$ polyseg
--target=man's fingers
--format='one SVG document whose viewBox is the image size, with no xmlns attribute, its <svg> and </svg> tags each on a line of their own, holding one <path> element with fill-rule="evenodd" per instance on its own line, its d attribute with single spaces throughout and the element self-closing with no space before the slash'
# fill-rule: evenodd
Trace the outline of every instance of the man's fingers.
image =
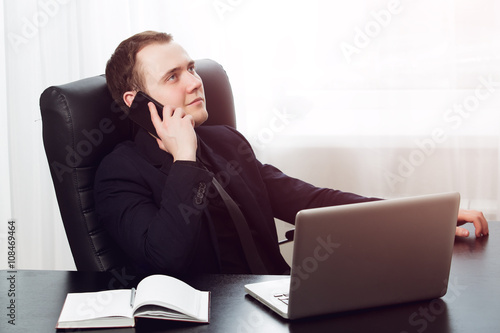
<svg viewBox="0 0 500 333">
<path fill-rule="evenodd" d="M 172 117 L 180 117 L 178 118 L 184 119 L 184 118 L 190 121 L 190 122 L 193 127 L 195 126 L 195 122 L 192 116 L 192 115 L 186 113 L 184 109 L 182 108 L 176 108 L 173 112 Z"/>
<path fill-rule="evenodd" d="M 150 110 L 151 119 L 156 129 L 158 123 L 162 122 L 161 121 L 161 117 L 160 119 L 158 112 L 154 103 L 150 102 L 148 104 L 149 112 Z"/>
<path fill-rule="evenodd" d="M 156 107 L 153 102 L 149 102 L 148 105 L 152 122 L 158 134 L 160 132 L 159 131 L 162 126 L 163 119 L 167 119 L 173 116 L 174 108 L 167 106 L 163 107 L 162 114 L 162 118 L 160 118 L 160 116 Z"/>
<path fill-rule="evenodd" d="M 179 107 L 174 110 L 173 109 L 172 116 L 172 117 L 176 117 L 183 118 L 187 115 L 184 109 Z"/>
<path fill-rule="evenodd" d="M 462 227 L 456 227 L 456 233 L 455 235 L 459 237 L 468 237 L 469 235 L 469 231 L 466 229 Z"/>
<path fill-rule="evenodd" d="M 473 223 L 475 227 L 475 235 L 478 237 L 485 236 L 489 234 L 488 224 L 483 214 L 479 213 L 475 218 L 473 221 Z"/>
<path fill-rule="evenodd" d="M 167 105 L 163 107 L 163 113 L 162 111 L 163 119 L 167 119 L 173 116 L 175 109 L 172 107 Z"/>
<path fill-rule="evenodd" d="M 195 122 L 193 117 L 191 116 L 193 115 L 187 114 L 186 113 L 185 118 L 186 118 L 190 120 L 191 124 L 194 128 L 195 125 Z"/>
</svg>

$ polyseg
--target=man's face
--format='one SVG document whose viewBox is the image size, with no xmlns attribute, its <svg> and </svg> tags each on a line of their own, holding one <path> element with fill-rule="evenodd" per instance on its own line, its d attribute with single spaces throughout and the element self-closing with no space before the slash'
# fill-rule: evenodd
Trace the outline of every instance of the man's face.
<svg viewBox="0 0 500 333">
<path fill-rule="evenodd" d="M 168 43 L 156 43 L 148 45 L 138 52 L 137 57 L 137 64 L 139 72 L 143 74 L 143 81 L 145 85 L 145 92 L 165 106 L 170 106 L 176 108 L 180 107 L 184 109 L 186 113 L 192 116 L 195 122 L 195 126 L 201 125 L 208 117 L 202 80 L 195 70 L 194 62 L 180 45 L 172 41 Z"/>
</svg>

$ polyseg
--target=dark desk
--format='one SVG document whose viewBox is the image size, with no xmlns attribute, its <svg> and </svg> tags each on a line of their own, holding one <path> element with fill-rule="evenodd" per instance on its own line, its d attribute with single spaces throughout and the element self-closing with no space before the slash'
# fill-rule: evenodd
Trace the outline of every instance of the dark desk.
<svg viewBox="0 0 500 333">
<path fill-rule="evenodd" d="M 442 299 L 313 318 L 294 322 L 287 322 L 269 311 L 244 293 L 243 284 L 273 279 L 273 276 L 231 275 L 213 275 L 196 277 L 185 280 L 197 289 L 212 291 L 211 323 L 207 325 L 140 319 L 136 328 L 97 330 L 101 332 L 219 332 L 396 332 L 440 332 L 498 332 L 500 325 L 500 262 L 497 256 L 500 252 L 500 222 L 490 222 L 491 236 L 477 240 L 474 236 L 456 240 L 448 293 Z M 54 271 L 19 271 L 12 273 L 0 271 L 1 310 L 0 332 L 53 332 L 67 292 L 93 291 L 114 288 L 132 288 L 138 280 L 124 272 L 121 276 L 108 273 L 93 273 Z M 15 299 L 15 326 L 8 324 L 10 299 Z M 12 277 L 15 298 L 8 296 Z"/>
</svg>

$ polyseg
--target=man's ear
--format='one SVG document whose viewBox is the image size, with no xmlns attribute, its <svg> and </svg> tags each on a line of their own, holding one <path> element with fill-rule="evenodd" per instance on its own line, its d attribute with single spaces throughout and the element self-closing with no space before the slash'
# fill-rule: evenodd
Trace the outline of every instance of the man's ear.
<svg viewBox="0 0 500 333">
<path fill-rule="evenodd" d="M 130 107 L 135 97 L 136 93 L 135 91 L 128 91 L 123 94 L 123 99 L 125 103 L 128 107 Z"/>
</svg>

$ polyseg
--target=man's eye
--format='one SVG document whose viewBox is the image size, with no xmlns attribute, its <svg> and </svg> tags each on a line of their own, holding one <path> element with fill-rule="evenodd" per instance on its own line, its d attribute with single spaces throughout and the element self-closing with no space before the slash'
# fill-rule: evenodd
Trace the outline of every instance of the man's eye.
<svg viewBox="0 0 500 333">
<path fill-rule="evenodd" d="M 195 72 L 196 70 L 195 66 L 193 65 L 194 66 L 191 66 L 187 69 L 191 72 Z"/>
<path fill-rule="evenodd" d="M 168 81 L 172 81 L 176 79 L 176 74 L 172 74 L 167 80 Z"/>
</svg>

